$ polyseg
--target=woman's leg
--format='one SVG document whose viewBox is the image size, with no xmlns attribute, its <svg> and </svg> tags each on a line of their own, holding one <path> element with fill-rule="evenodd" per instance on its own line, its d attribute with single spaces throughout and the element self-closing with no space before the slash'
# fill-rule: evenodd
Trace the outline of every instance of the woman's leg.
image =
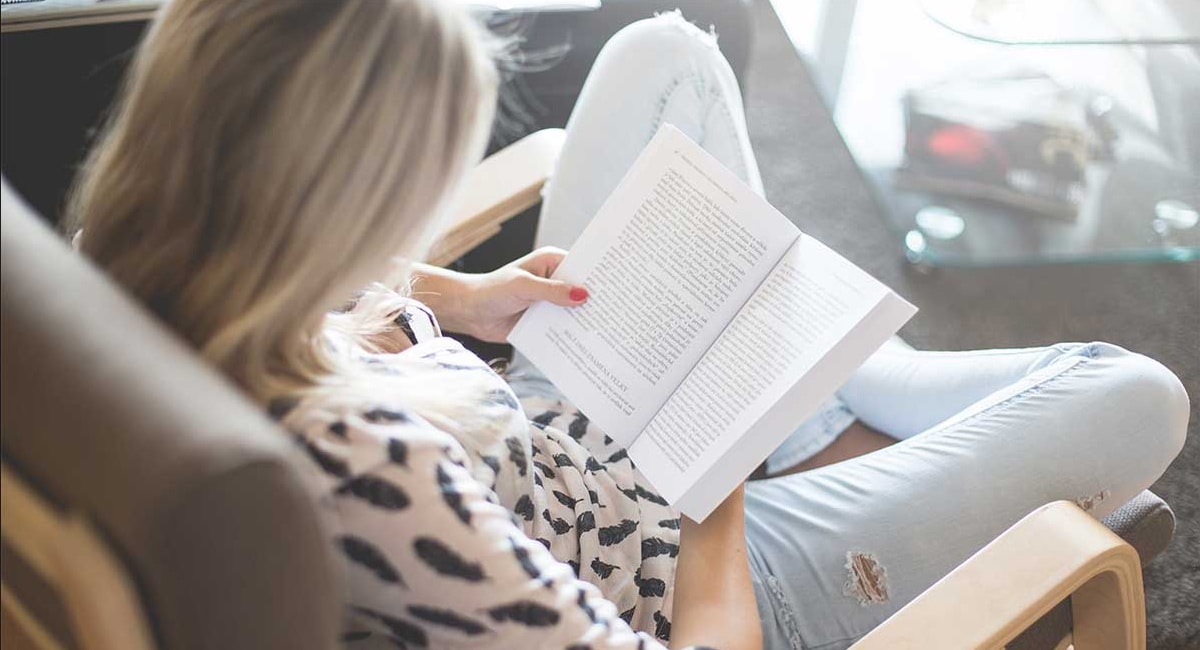
<svg viewBox="0 0 1200 650">
<path fill-rule="evenodd" d="M 535 245 L 570 248 L 663 122 L 675 125 L 761 194 L 761 180 L 747 134 L 740 92 L 734 74 L 716 46 L 716 37 L 687 22 L 678 12 L 672 12 L 636 22 L 620 30 L 603 46 L 589 74 L 566 127 L 567 136 L 554 173 L 543 192 L 543 202 Z M 507 377 L 519 396 L 561 401 L 561 393 L 519 354 L 515 354 Z"/>
<path fill-rule="evenodd" d="M 964 353 L 928 353 L 890 349 L 875 356 L 842 391 L 843 398 L 866 422 L 903 441 L 871 454 L 807 472 L 751 483 L 747 488 L 747 533 L 767 631 L 780 646 L 800 640 L 810 650 L 847 647 L 1023 516 L 1048 501 L 1073 500 L 1100 518 L 1152 484 L 1181 449 L 1188 419 L 1188 399 L 1178 379 L 1159 363 L 1109 344 L 1062 344 L 1044 349 Z"/>
<path fill-rule="evenodd" d="M 717 46 L 716 37 L 695 27 L 675 12 L 631 24 L 614 35 L 601 51 L 583 87 L 567 126 L 567 137 L 555 173 L 546 188 L 536 244 L 569 248 L 663 123 L 674 124 L 761 194 L 761 180 L 746 130 L 741 95 L 733 73 Z"/>
</svg>

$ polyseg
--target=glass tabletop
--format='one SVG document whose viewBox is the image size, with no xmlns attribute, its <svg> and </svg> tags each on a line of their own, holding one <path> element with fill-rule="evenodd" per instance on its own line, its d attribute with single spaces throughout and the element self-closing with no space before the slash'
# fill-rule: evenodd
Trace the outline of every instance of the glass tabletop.
<svg viewBox="0 0 1200 650">
<path fill-rule="evenodd" d="M 1196 44 L 1200 39 L 1200 4 L 1194 0 L 965 0 L 918 0 L 929 18 L 946 28 L 972 38 L 1004 44 L 1051 44 L 1066 45 L 1099 44 Z"/>
<path fill-rule="evenodd" d="M 805 19 L 811 30 L 795 29 L 802 18 L 784 9 L 779 12 L 801 53 L 808 57 L 845 141 L 876 196 L 900 249 L 912 262 L 939 265 L 986 265 L 1133 260 L 1200 260 L 1200 15 L 1195 2 L 1078 0 L 826 0 Z M 1119 8 L 1132 4 L 1156 20 L 1131 21 Z"/>
</svg>

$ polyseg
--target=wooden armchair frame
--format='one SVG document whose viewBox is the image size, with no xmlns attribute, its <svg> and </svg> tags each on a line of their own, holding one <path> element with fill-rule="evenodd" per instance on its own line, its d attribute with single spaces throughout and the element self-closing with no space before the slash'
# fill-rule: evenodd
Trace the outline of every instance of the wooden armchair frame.
<svg viewBox="0 0 1200 650">
<path fill-rule="evenodd" d="M 1145 607 L 1140 559 L 1134 548 L 1070 501 L 1058 501 L 1039 508 L 1026 516 L 855 644 L 855 650 L 1001 648 L 1067 597 L 1071 599 L 1073 626 L 1070 642 L 1076 650 L 1145 650 Z"/>
<path fill-rule="evenodd" d="M 542 188 L 552 174 L 565 138 L 563 129 L 546 129 L 531 134 L 488 157 L 469 173 L 464 182 L 464 189 L 447 225 L 435 243 L 425 261 L 438 266 L 448 265 L 499 232 L 502 224 L 540 202 Z"/>
</svg>

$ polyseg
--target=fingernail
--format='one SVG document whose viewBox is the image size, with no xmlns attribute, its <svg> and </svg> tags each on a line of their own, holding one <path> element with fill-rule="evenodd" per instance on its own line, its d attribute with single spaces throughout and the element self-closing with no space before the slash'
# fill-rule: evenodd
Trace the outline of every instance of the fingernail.
<svg viewBox="0 0 1200 650">
<path fill-rule="evenodd" d="M 582 287 L 575 287 L 570 290 L 569 297 L 573 302 L 582 302 L 588 298 L 588 291 Z"/>
</svg>

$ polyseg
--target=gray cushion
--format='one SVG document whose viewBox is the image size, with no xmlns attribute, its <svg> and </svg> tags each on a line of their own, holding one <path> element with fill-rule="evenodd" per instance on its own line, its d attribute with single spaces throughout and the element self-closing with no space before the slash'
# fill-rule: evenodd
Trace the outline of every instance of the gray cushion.
<svg viewBox="0 0 1200 650">
<path fill-rule="evenodd" d="M 86 512 L 127 564 L 146 605 L 161 648 L 198 649 L 327 648 L 335 646 L 340 625 L 340 586 L 327 536 L 306 484 L 311 477 L 287 438 L 263 414 L 34 217 L 3 184 L 0 383 L 3 405 L 0 444 L 6 461 L 56 504 Z"/>
<path fill-rule="evenodd" d="M 1137 550 L 1144 566 L 1154 558 L 1166 550 L 1174 535 L 1176 521 L 1173 511 L 1162 499 L 1152 492 L 1146 490 L 1102 520 L 1104 524 L 1119 535 Z"/>
</svg>

